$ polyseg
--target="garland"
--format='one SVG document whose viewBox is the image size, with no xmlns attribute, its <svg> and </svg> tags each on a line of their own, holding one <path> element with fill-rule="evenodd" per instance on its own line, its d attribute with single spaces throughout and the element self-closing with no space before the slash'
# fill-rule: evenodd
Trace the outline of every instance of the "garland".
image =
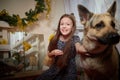
<svg viewBox="0 0 120 80">
<path fill-rule="evenodd" d="M 10 26 L 14 26 L 15 28 L 15 26 L 19 27 L 23 29 L 27 26 L 29 25 L 27 24 L 30 24 L 38 20 L 38 17 L 39 13 L 42 13 L 47 10 L 47 17 L 51 9 L 50 6 L 50 0 L 44 0 L 46 1 L 42 0 L 35 0 L 36 2 L 35 9 L 34 10 L 30 9 L 29 12 L 25 12 L 26 17 L 24 18 L 20 18 L 20 16 L 15 14 L 11 15 L 13 16 L 9 15 L 9 14 L 4 8 L 1 12 L 0 10 L 0 21 L 4 21 L 8 23 Z"/>
</svg>

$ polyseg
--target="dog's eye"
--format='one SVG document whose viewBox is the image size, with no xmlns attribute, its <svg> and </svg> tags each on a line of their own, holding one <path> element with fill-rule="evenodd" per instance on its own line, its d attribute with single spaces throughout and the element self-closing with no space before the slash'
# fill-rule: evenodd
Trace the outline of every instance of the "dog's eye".
<svg viewBox="0 0 120 80">
<path fill-rule="evenodd" d="M 115 24 L 112 20 L 111 22 L 111 26 L 114 28 L 115 28 Z"/>
<path fill-rule="evenodd" d="M 95 25 L 95 27 L 99 29 L 105 26 L 103 21 L 101 21 L 101 22 Z"/>
</svg>

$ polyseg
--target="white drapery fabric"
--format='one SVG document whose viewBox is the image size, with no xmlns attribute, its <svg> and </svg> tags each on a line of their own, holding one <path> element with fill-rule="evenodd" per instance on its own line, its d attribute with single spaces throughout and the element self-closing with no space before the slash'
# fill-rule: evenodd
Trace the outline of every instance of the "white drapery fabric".
<svg viewBox="0 0 120 80">
<path fill-rule="evenodd" d="M 80 19 L 78 13 L 77 6 L 78 4 L 82 4 L 83 5 L 87 8 L 92 12 L 97 13 L 101 13 L 106 12 L 108 8 L 112 5 L 113 1 L 116 1 L 114 0 L 64 0 L 65 12 L 69 14 L 72 13 L 74 13 L 75 17 L 76 17 L 77 29 L 83 29 L 83 27 L 80 23 Z M 119 4 L 120 6 L 119 2 L 120 4 L 120 0 L 115 0 L 117 1 L 117 8 L 116 17 L 118 21 L 120 21 L 120 17 L 117 16 L 120 16 L 119 14 L 120 10 L 120 8 L 118 6 Z"/>
</svg>

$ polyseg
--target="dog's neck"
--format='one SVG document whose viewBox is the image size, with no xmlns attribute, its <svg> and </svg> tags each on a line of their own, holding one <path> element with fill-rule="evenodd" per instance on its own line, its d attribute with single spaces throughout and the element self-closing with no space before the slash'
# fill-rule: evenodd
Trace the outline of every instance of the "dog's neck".
<svg viewBox="0 0 120 80">
<path fill-rule="evenodd" d="M 88 52 L 93 54 L 97 54 L 102 52 L 110 45 L 105 45 L 101 44 L 98 42 L 94 40 L 89 39 L 88 37 L 84 37 L 83 40 L 83 45 Z"/>
</svg>

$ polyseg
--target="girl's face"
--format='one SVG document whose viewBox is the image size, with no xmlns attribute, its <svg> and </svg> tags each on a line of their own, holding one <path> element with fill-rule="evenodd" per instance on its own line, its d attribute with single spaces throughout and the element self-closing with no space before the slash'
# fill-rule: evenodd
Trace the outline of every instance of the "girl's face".
<svg viewBox="0 0 120 80">
<path fill-rule="evenodd" d="M 70 34 L 72 30 L 73 24 L 72 20 L 70 18 L 66 17 L 65 17 L 61 19 L 60 24 L 60 31 L 63 36 L 66 36 Z"/>
</svg>

